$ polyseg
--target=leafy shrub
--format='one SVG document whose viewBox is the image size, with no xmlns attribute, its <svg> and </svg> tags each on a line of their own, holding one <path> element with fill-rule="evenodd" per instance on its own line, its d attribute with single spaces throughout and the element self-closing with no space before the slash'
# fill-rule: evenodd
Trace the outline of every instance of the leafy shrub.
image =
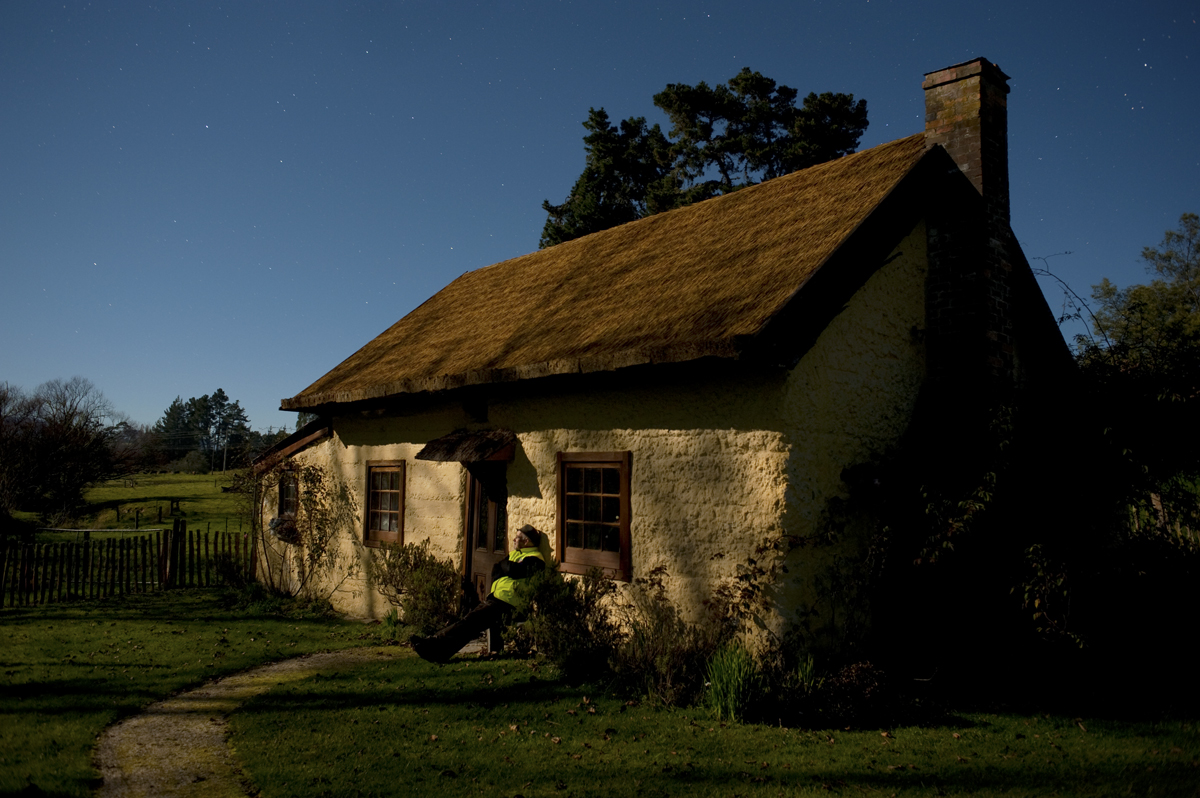
<svg viewBox="0 0 1200 798">
<path fill-rule="evenodd" d="M 636 579 L 618 607 L 619 621 L 626 634 L 614 651 L 612 661 L 613 670 L 628 682 L 640 685 L 648 697 L 667 705 L 692 703 L 702 694 L 708 662 L 721 645 L 732 637 L 733 627 L 725 623 L 716 622 L 699 625 L 686 622 L 666 594 L 665 584 L 666 570 L 658 566 L 646 577 Z"/>
<path fill-rule="evenodd" d="M 889 710 L 886 674 L 870 662 L 857 662 L 844 667 L 826 681 L 820 696 L 822 707 L 829 720 L 842 724 L 868 725 L 887 716 Z"/>
<path fill-rule="evenodd" d="M 739 721 L 748 717 L 751 706 L 763 696 L 764 680 L 758 664 L 752 655 L 740 641 L 733 641 L 720 648 L 709 661 L 707 668 L 707 681 L 706 702 L 717 720 Z"/>
<path fill-rule="evenodd" d="M 571 681 L 586 681 L 604 676 L 621 637 L 610 611 L 611 598 L 616 585 L 597 568 L 591 568 L 581 579 L 567 579 L 555 568 L 548 569 L 519 585 L 517 593 L 518 603 L 507 636 L 518 649 L 534 649 L 553 664 Z"/>
<path fill-rule="evenodd" d="M 518 588 L 518 610 L 513 616 L 507 637 L 518 649 L 533 650 L 554 664 L 567 679 L 582 681 L 613 675 L 643 691 L 647 697 L 667 705 L 691 703 L 703 693 L 707 664 L 712 655 L 730 636 L 731 627 L 722 623 L 698 625 L 685 622 L 667 595 L 664 581 L 667 573 L 661 568 L 654 569 L 647 577 L 638 579 L 620 596 L 613 581 L 595 567 L 580 579 L 568 578 L 551 568 Z"/>
<path fill-rule="evenodd" d="M 381 546 L 369 559 L 369 575 L 378 592 L 399 609 L 403 622 L 421 634 L 433 634 L 459 617 L 463 591 L 459 571 L 450 560 L 440 560 L 431 552 L 428 539 L 418 543 Z"/>
<path fill-rule="evenodd" d="M 173 461 L 167 466 L 167 470 L 173 473 L 207 473 L 209 470 L 210 462 L 198 451 L 193 451 L 186 454 L 183 458 Z"/>
</svg>

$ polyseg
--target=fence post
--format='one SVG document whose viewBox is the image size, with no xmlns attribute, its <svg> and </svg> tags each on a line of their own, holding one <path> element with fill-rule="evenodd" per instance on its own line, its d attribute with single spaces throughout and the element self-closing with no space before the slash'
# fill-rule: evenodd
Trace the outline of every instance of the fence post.
<svg viewBox="0 0 1200 798">
<path fill-rule="evenodd" d="M 257 558 L 257 536 L 251 532 L 249 545 L 250 555 L 249 578 L 251 582 L 256 581 L 258 556 Z"/>
<path fill-rule="evenodd" d="M 127 593 L 128 571 L 128 565 L 127 560 L 128 550 L 127 539 L 122 538 L 117 541 L 118 549 L 118 560 L 117 591 L 119 595 L 123 596 Z"/>
<path fill-rule="evenodd" d="M 52 542 L 42 545 L 42 569 L 41 604 L 45 605 L 53 600 L 55 561 L 54 557 L 56 545 Z"/>
<path fill-rule="evenodd" d="M 175 552 L 177 539 L 180 532 L 180 519 L 176 517 L 173 521 L 173 525 L 164 542 L 166 567 L 165 570 L 164 587 L 170 589 L 174 587 L 176 575 Z"/>
<path fill-rule="evenodd" d="M 30 561 L 32 557 L 31 550 L 33 544 L 26 544 L 22 546 L 21 561 L 21 575 L 20 582 L 21 604 L 26 607 L 29 603 L 30 579 Z"/>
<path fill-rule="evenodd" d="M 55 563 L 55 587 L 53 591 L 51 600 L 62 604 L 64 591 L 63 586 L 65 570 L 65 543 L 55 541 L 54 545 L 55 555 L 54 559 Z"/>
<path fill-rule="evenodd" d="M 18 586 L 20 579 L 20 549 L 18 544 L 13 544 L 9 558 L 11 562 L 10 573 L 10 578 L 8 586 L 9 596 L 9 606 L 18 606 Z"/>
<path fill-rule="evenodd" d="M 180 531 L 173 543 L 174 573 L 172 577 L 172 587 L 186 586 L 185 551 L 186 540 L 189 533 L 186 520 L 179 519 Z"/>
<path fill-rule="evenodd" d="M 42 564 L 40 577 L 41 581 L 40 600 L 40 604 L 44 605 L 50 602 L 52 595 L 53 558 L 53 545 L 48 543 L 41 546 L 42 550 L 41 560 Z"/>
<path fill-rule="evenodd" d="M 54 550 L 54 544 L 52 542 L 42 544 L 40 580 L 40 604 L 45 605 L 52 601 L 54 587 L 53 578 L 55 569 Z"/>
<path fill-rule="evenodd" d="M 167 590 L 170 586 L 171 568 L 169 553 L 171 546 L 171 542 L 178 528 L 178 519 L 173 519 L 172 529 L 164 531 L 160 544 L 159 552 L 160 568 L 160 587 Z"/>
<path fill-rule="evenodd" d="M 91 562 L 93 557 L 92 544 L 89 531 L 85 531 L 83 538 L 80 569 L 80 598 L 84 600 L 90 598 L 91 582 Z"/>
<path fill-rule="evenodd" d="M 41 553 L 39 545 L 34 542 L 31 546 L 31 567 L 30 571 L 31 577 L 30 603 L 34 605 L 39 604 L 39 588 L 43 582 L 39 578 L 40 574 L 39 571 L 41 563 Z"/>
<path fill-rule="evenodd" d="M 4 607 L 4 595 L 7 589 L 7 570 L 9 558 L 10 545 L 6 540 L 1 548 L 0 546 L 0 607 Z"/>
<path fill-rule="evenodd" d="M 172 589 L 176 587 L 178 583 L 178 555 L 179 539 L 180 535 L 185 534 L 182 525 L 182 519 L 177 518 L 174 522 L 167 548 L 168 571 L 167 574 L 167 587 Z"/>
<path fill-rule="evenodd" d="M 58 549 L 58 596 L 57 601 L 61 603 L 66 600 L 66 585 L 68 569 L 67 554 L 69 550 L 69 542 L 65 541 L 57 545 Z"/>
<path fill-rule="evenodd" d="M 23 605 L 28 606 L 35 603 L 34 593 L 34 589 L 36 569 L 36 544 L 29 543 L 26 547 L 23 587 L 24 595 Z"/>
</svg>

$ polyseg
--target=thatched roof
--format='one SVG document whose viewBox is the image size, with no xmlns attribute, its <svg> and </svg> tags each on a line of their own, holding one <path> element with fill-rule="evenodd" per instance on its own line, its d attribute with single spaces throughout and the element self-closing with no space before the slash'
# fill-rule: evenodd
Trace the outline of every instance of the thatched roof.
<svg viewBox="0 0 1200 798">
<path fill-rule="evenodd" d="M 928 155 L 923 134 L 918 134 L 714 199 L 617 227 L 462 275 L 299 394 L 282 402 L 283 409 L 299 410 L 403 394 L 559 374 L 607 370 L 644 363 L 679 362 L 704 357 L 740 358 L 751 343 L 860 229 Z"/>
</svg>

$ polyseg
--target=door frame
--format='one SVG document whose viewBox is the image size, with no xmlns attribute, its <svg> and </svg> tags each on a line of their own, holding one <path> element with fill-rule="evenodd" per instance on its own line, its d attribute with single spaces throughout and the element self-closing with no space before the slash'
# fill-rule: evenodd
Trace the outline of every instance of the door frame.
<svg viewBox="0 0 1200 798">
<path fill-rule="evenodd" d="M 466 474 L 464 494 L 463 533 L 463 575 L 477 591 L 481 600 L 487 597 L 490 590 L 490 575 L 492 563 L 508 555 L 506 460 L 493 459 L 476 463 L 463 463 Z M 482 547 L 476 545 L 481 501 L 485 502 L 488 527 L 486 531 L 486 545 Z M 475 568 L 477 557 L 487 557 L 487 562 L 482 569 Z"/>
</svg>

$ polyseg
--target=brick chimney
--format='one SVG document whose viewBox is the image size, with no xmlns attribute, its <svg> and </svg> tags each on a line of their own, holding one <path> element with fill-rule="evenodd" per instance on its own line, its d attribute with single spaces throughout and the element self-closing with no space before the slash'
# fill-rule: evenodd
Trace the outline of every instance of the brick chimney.
<svg viewBox="0 0 1200 798">
<path fill-rule="evenodd" d="M 1007 228 L 1009 221 L 1009 193 L 1006 98 L 1009 92 L 1008 76 L 986 59 L 980 58 L 926 74 L 923 84 L 926 106 L 926 146 L 942 145 L 987 201 L 989 213 Z"/>
<path fill-rule="evenodd" d="M 931 372 L 937 382 L 965 381 L 989 391 L 1011 387 L 1016 381 L 1012 336 L 1010 263 L 1007 258 L 1007 245 L 1011 237 L 1007 145 L 1007 75 L 988 60 L 980 58 L 926 74 L 923 84 L 926 102 L 926 147 L 941 145 L 984 198 L 982 210 L 963 207 L 940 207 L 929 217 L 930 278 L 928 302 Z"/>
</svg>

